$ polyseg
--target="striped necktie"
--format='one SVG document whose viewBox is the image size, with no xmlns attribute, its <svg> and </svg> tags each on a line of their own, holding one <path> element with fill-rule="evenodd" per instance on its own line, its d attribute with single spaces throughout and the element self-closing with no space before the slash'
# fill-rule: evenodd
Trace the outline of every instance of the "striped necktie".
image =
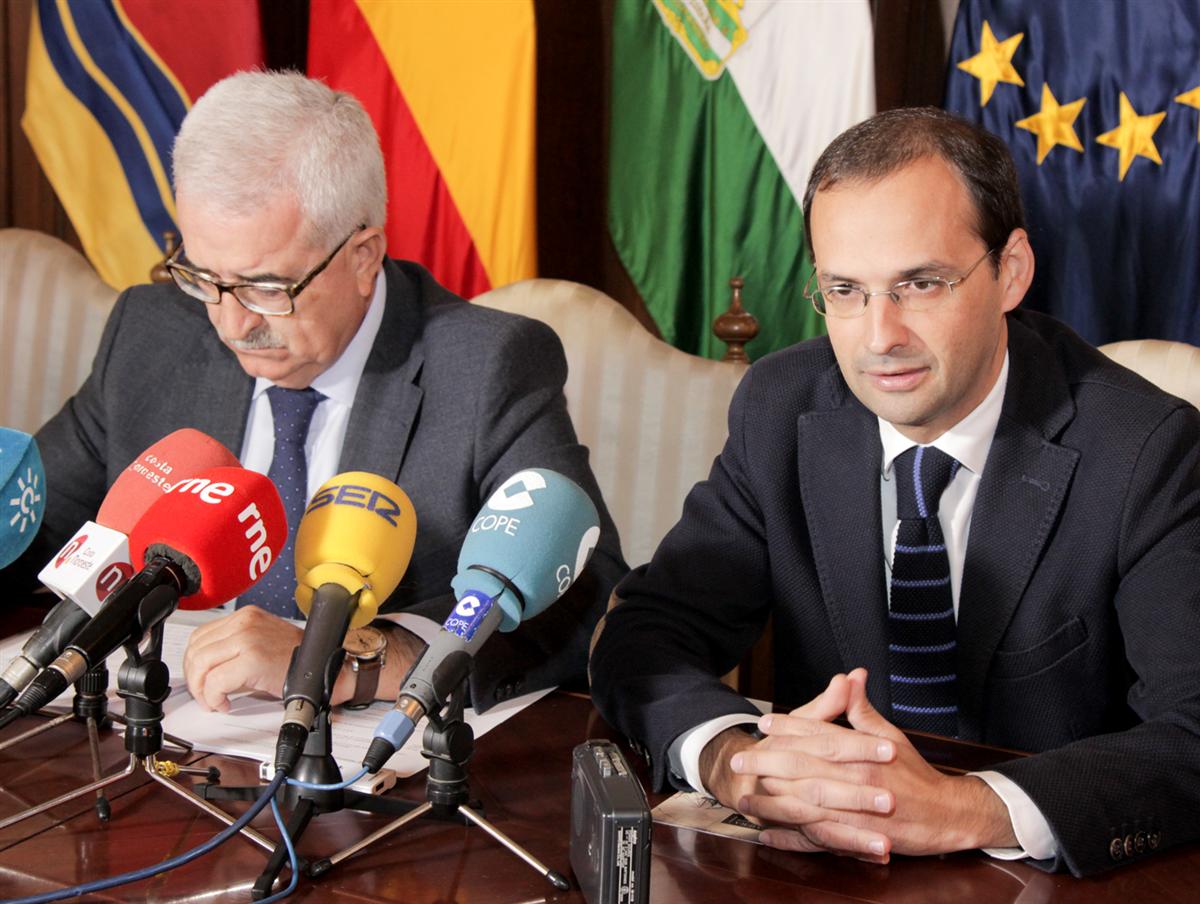
<svg viewBox="0 0 1200 904">
<path fill-rule="evenodd" d="M 960 463 L 936 448 L 916 446 L 899 455 L 895 462 L 898 526 L 892 564 L 889 621 L 889 663 L 893 718 L 898 726 L 949 736 L 957 734 L 956 628 L 948 557 L 937 513 L 940 496 L 957 471 Z"/>
<path fill-rule="evenodd" d="M 268 475 L 279 491 L 288 523 L 288 537 L 285 545 L 277 558 L 263 578 L 238 599 L 237 607 L 256 605 L 276 615 L 293 618 L 300 617 L 294 601 L 295 585 L 295 534 L 307 501 L 307 467 L 305 445 L 309 427 L 317 405 L 326 397 L 313 388 L 294 390 L 272 385 L 267 391 L 273 417 L 275 434 L 274 452 Z"/>
</svg>

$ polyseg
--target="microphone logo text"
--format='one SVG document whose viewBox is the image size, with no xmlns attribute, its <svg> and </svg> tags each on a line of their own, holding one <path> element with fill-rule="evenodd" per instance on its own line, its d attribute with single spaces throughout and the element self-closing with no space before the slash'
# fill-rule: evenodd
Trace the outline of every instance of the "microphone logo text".
<svg viewBox="0 0 1200 904">
<path fill-rule="evenodd" d="M 306 509 L 306 514 L 328 505 L 348 506 L 367 510 L 377 515 L 394 527 L 398 526 L 397 517 L 402 513 L 399 504 L 380 491 L 363 486 L 351 484 L 344 484 L 325 489 L 317 494 Z"/>
<path fill-rule="evenodd" d="M 487 507 L 502 512 L 513 511 L 532 507 L 534 503 L 531 493 L 537 490 L 545 489 L 547 485 L 544 477 L 535 471 L 528 470 L 517 473 L 504 482 L 487 501 Z"/>
</svg>

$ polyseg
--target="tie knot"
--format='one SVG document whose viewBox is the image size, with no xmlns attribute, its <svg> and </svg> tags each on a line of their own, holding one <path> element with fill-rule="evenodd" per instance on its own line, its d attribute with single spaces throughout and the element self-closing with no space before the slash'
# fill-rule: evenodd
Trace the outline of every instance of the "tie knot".
<svg viewBox="0 0 1200 904">
<path fill-rule="evenodd" d="M 276 442 L 303 446 L 316 407 L 326 396 L 311 387 L 303 389 L 290 389 L 272 385 L 267 391 L 272 410 Z"/>
<path fill-rule="evenodd" d="M 940 497 L 959 467 L 959 462 L 933 446 L 914 446 L 898 456 L 894 464 L 897 486 L 897 515 L 902 520 L 933 518 L 937 515 Z"/>
</svg>

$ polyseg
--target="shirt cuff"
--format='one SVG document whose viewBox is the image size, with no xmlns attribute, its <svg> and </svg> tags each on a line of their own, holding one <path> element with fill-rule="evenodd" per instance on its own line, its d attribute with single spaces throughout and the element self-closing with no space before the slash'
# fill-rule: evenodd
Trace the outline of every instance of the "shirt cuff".
<svg viewBox="0 0 1200 904">
<path fill-rule="evenodd" d="M 420 638 L 427 646 L 431 644 L 441 627 L 439 623 L 423 616 L 404 612 L 397 613 L 377 614 L 376 620 L 383 621 L 388 621 L 401 627 Z"/>
<path fill-rule="evenodd" d="M 669 755 L 671 769 L 677 775 L 683 778 L 691 788 L 707 797 L 713 797 L 703 784 L 700 773 L 700 756 L 705 746 L 722 731 L 738 725 L 756 725 L 758 717 L 745 713 L 735 713 L 715 718 L 701 724 L 680 735 L 670 746 Z"/>
<path fill-rule="evenodd" d="M 984 781 L 1006 806 L 1019 848 L 982 848 L 984 853 L 996 859 L 1011 860 L 1026 858 L 1045 860 L 1054 858 L 1057 853 L 1057 844 L 1047 821 L 1029 795 L 1009 778 L 995 771 L 968 773 Z"/>
</svg>

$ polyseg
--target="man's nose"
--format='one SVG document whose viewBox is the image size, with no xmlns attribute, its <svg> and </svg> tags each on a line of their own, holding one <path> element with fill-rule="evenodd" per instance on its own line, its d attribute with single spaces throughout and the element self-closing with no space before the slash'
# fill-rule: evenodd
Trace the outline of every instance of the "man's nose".
<svg viewBox="0 0 1200 904">
<path fill-rule="evenodd" d="M 893 349 L 904 346 L 907 342 L 907 329 L 904 323 L 904 313 L 888 293 L 880 293 L 868 299 L 866 308 L 863 315 L 867 322 L 866 338 L 868 350 L 874 355 L 886 355 Z"/>
<path fill-rule="evenodd" d="M 220 289 L 220 299 L 216 307 L 217 312 L 216 323 L 218 330 L 224 338 L 233 340 L 242 339 L 262 321 L 262 315 L 247 310 L 228 289 Z"/>
</svg>

